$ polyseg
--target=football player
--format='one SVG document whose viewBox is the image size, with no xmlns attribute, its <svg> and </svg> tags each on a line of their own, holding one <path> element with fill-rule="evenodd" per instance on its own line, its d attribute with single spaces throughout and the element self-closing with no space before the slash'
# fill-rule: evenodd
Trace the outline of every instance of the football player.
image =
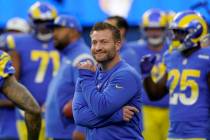
<svg viewBox="0 0 210 140">
<path fill-rule="evenodd" d="M 38 1 L 31 6 L 28 13 L 29 15 L 29 21 L 32 27 L 32 32 L 28 34 L 23 34 L 19 35 L 7 36 L 11 39 L 8 39 L 8 49 L 10 49 L 13 62 L 16 69 L 16 73 L 15 74 L 17 78 L 22 84 L 26 86 L 38 102 L 41 107 L 43 112 L 45 111 L 44 103 L 46 99 L 47 93 L 48 85 L 54 75 L 56 74 L 59 67 L 60 60 L 59 59 L 59 53 L 54 49 L 53 40 L 53 36 L 52 29 L 47 27 L 52 24 L 57 15 L 56 9 L 51 5 L 47 3 Z M 26 138 L 25 124 L 24 122 L 21 111 L 18 111 L 18 128 L 21 140 L 27 139 Z M 43 140 L 45 136 L 44 135 L 44 121 L 42 121 L 42 130 L 40 135 L 40 139 Z"/>
<path fill-rule="evenodd" d="M 170 112 L 170 126 L 168 138 L 170 140 L 207 140 L 208 128 L 209 109 L 210 105 L 209 101 L 210 97 L 209 91 L 210 79 L 210 52 L 209 48 L 201 48 L 200 43 L 200 38 L 207 34 L 207 25 L 204 19 L 199 14 L 194 11 L 185 11 L 177 14 L 171 23 L 170 28 L 173 34 L 173 40 L 177 41 L 181 44 L 177 49 L 173 50 L 171 54 L 166 53 L 164 57 L 164 63 L 166 67 L 166 72 L 162 78 L 156 83 L 153 82 L 150 75 L 150 72 L 154 64 L 156 58 L 153 56 L 147 56 L 142 59 L 141 64 L 141 70 L 145 77 L 144 82 L 144 86 L 151 100 L 156 100 L 163 98 L 169 92 L 170 100 L 169 104 Z"/>
</svg>

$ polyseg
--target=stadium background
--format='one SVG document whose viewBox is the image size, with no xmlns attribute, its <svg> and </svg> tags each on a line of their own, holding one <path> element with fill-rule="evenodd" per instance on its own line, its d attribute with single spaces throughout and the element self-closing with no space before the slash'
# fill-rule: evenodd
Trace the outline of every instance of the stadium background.
<svg viewBox="0 0 210 140">
<path fill-rule="evenodd" d="M 83 36 L 85 37 L 87 43 L 90 44 L 88 35 L 91 27 L 94 23 L 98 21 L 103 21 L 107 17 L 111 15 L 120 15 L 124 17 L 128 20 L 130 27 L 129 31 L 127 35 L 127 40 L 130 41 L 137 40 L 140 36 L 139 24 L 141 21 L 141 16 L 147 9 L 152 8 L 158 8 L 162 10 L 178 12 L 184 10 L 191 9 L 199 11 L 205 18 L 209 25 L 210 21 L 210 0 L 40 0 L 45 1 L 50 3 L 54 5 L 57 9 L 59 14 L 67 14 L 75 16 L 79 20 L 83 26 L 84 32 Z M 8 19 L 18 16 L 27 19 L 27 9 L 37 0 L 0 0 L 0 31 L 2 32 L 6 23 Z"/>
</svg>

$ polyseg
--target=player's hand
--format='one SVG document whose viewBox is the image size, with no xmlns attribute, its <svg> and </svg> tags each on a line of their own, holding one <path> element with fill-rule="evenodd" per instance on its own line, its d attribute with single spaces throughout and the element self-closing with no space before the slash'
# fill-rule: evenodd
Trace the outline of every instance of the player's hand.
<svg viewBox="0 0 210 140">
<path fill-rule="evenodd" d="M 64 106 L 63 109 L 63 113 L 67 118 L 71 119 L 73 117 L 72 106 L 72 100 L 68 101 Z"/>
<path fill-rule="evenodd" d="M 123 120 L 127 122 L 128 122 L 133 118 L 134 114 L 139 112 L 139 111 L 136 107 L 130 106 L 124 106 L 123 109 Z"/>
<path fill-rule="evenodd" d="M 143 56 L 140 62 L 140 66 L 141 72 L 143 77 L 145 77 L 149 75 L 154 65 L 156 60 L 156 56 L 154 55 L 147 55 Z"/>
<path fill-rule="evenodd" d="M 85 60 L 87 61 L 81 62 L 77 65 L 78 69 L 85 69 L 95 72 L 96 70 L 96 66 L 89 60 Z"/>
</svg>

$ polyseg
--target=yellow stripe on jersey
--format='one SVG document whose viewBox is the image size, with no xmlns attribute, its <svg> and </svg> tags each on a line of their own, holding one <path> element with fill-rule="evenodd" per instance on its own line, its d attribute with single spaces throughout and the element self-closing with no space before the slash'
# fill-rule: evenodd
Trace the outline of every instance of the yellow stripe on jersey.
<svg viewBox="0 0 210 140">
<path fill-rule="evenodd" d="M 8 62 L 9 61 L 11 60 L 9 55 L 7 53 L 3 52 L 0 56 L 0 77 L 3 77 L 4 78 L 8 76 L 8 74 L 4 72 L 6 65 Z"/>
<path fill-rule="evenodd" d="M 181 42 L 179 41 L 172 41 L 170 45 L 168 50 L 170 51 L 167 51 L 171 54 L 173 50 L 174 50 L 181 46 Z"/>
<path fill-rule="evenodd" d="M 6 39 L 7 43 L 9 49 L 14 49 L 15 47 L 15 43 L 14 39 L 12 35 L 8 35 Z"/>
<path fill-rule="evenodd" d="M 156 65 L 152 68 L 151 75 L 152 79 L 154 82 L 158 82 L 164 75 L 166 72 L 166 67 L 163 63 L 159 63 L 161 64 Z"/>
</svg>

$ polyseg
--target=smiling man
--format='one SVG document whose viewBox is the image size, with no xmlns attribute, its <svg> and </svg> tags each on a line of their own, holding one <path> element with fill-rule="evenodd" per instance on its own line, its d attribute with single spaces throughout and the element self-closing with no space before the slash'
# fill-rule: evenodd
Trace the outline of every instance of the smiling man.
<svg viewBox="0 0 210 140">
<path fill-rule="evenodd" d="M 91 40 L 91 51 L 93 56 L 98 63 L 97 67 L 88 61 L 80 63 L 79 68 L 79 79 L 77 83 L 73 101 L 73 113 L 76 124 L 86 127 L 86 132 L 87 140 L 114 140 L 119 139 L 128 140 L 132 139 L 139 140 L 143 140 L 141 133 L 142 129 L 140 123 L 141 125 L 141 116 L 140 105 L 141 107 L 140 93 L 141 89 L 140 78 L 138 74 L 135 69 L 130 66 L 125 62 L 121 60 L 119 53 L 121 43 L 121 39 L 119 30 L 115 27 L 107 23 L 96 23 L 90 34 Z"/>
</svg>

